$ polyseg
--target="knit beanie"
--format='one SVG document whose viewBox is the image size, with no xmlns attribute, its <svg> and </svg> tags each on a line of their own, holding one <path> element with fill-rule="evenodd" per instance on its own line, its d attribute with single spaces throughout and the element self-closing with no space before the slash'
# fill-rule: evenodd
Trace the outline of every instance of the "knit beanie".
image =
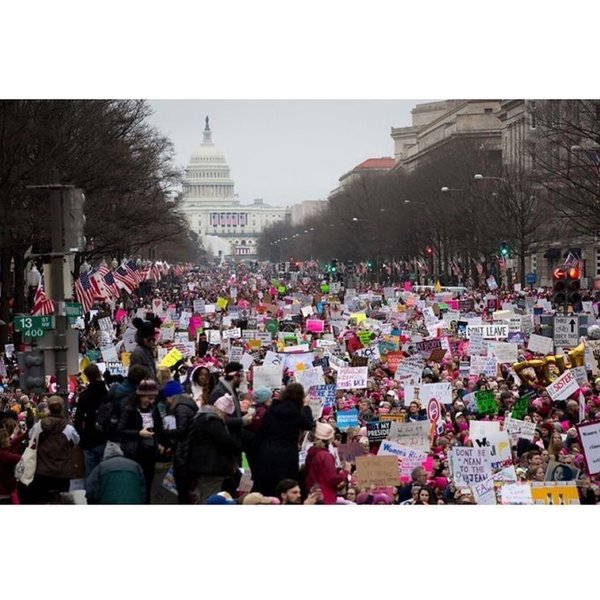
<svg viewBox="0 0 600 600">
<path fill-rule="evenodd" d="M 169 380 L 164 386 L 162 391 L 165 398 L 183 393 L 183 388 L 179 382 L 175 380 Z"/>
<path fill-rule="evenodd" d="M 272 392 L 268 387 L 262 386 L 256 389 L 253 394 L 255 402 L 258 404 L 264 404 L 272 398 Z"/>
<path fill-rule="evenodd" d="M 214 406 L 223 412 L 228 415 L 232 415 L 235 411 L 235 407 L 232 396 L 228 394 L 224 394 L 224 395 L 217 399 Z"/>
</svg>

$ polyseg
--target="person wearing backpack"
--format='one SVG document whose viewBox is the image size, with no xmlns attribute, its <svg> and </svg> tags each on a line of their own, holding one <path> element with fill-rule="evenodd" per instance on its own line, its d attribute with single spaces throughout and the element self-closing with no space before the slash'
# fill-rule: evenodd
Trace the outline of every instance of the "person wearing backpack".
<svg viewBox="0 0 600 600">
<path fill-rule="evenodd" d="M 86 479 L 90 473 L 102 460 L 107 439 L 105 419 L 107 395 L 108 391 L 99 368 L 96 363 L 90 363 L 83 371 L 89 382 L 87 388 L 79 395 L 74 420 L 74 426 L 80 437 L 80 445 L 84 456 L 85 474 Z"/>
</svg>

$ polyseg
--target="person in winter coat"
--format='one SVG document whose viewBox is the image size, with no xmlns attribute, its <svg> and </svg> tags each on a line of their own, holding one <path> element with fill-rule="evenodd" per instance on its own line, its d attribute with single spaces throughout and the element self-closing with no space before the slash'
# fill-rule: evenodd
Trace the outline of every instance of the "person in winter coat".
<svg viewBox="0 0 600 600">
<path fill-rule="evenodd" d="M 86 480 L 86 495 L 88 504 L 118 505 L 137 504 L 144 504 L 146 496 L 146 485 L 142 468 L 138 463 L 123 456 L 123 452 L 118 444 L 108 441 L 106 444 L 102 462 L 94 468 Z"/>
<path fill-rule="evenodd" d="M 52 396 L 47 400 L 49 415 L 35 425 L 30 432 L 30 439 L 35 439 L 38 435 L 36 468 L 35 477 L 29 486 L 19 486 L 19 495 L 22 503 L 44 504 L 50 502 L 57 494 L 70 491 L 70 479 L 75 475 L 75 460 L 73 454 L 73 448 L 79 444 L 80 436 L 64 414 L 64 400 L 58 396 Z"/>
<path fill-rule="evenodd" d="M 135 395 L 129 400 L 122 413 L 117 430 L 121 441 L 121 447 L 125 457 L 135 460 L 143 469 L 147 490 L 147 501 L 150 501 L 150 492 L 158 454 L 158 440 L 163 434 L 162 419 L 153 405 L 159 392 L 158 384 L 153 379 L 146 379 L 139 383 Z"/>
<path fill-rule="evenodd" d="M 257 435 L 263 423 L 264 417 L 272 403 L 272 392 L 269 388 L 262 386 L 253 391 L 254 404 L 249 411 L 252 416 L 252 421 L 248 427 L 243 432 L 243 449 L 246 455 L 250 469 L 252 473 L 256 470 Z"/>
<path fill-rule="evenodd" d="M 27 435 L 27 431 L 20 431 L 15 420 L 8 418 L 3 420 L 0 426 L 0 505 L 5 504 L 12 504 L 14 500 L 17 487 L 14 470 L 21 457 L 21 449 L 22 443 Z"/>
<path fill-rule="evenodd" d="M 94 362 L 84 368 L 84 374 L 89 382 L 87 388 L 79 395 L 74 420 L 74 426 L 80 436 L 80 446 L 83 451 L 86 478 L 95 466 L 101 462 L 107 438 L 103 430 L 97 423 L 97 412 L 102 402 L 106 400 L 108 391 L 99 368 Z"/>
<path fill-rule="evenodd" d="M 237 439 L 230 435 L 225 420 L 226 416 L 233 414 L 235 409 L 232 397 L 227 394 L 216 400 L 214 404 L 202 407 L 194 418 L 191 427 L 187 461 L 189 476 L 194 482 L 194 488 L 193 493 L 196 504 L 204 504 L 209 497 L 221 491 L 226 478 L 231 476 L 234 471 L 238 470 L 237 458 L 242 448 Z"/>
<path fill-rule="evenodd" d="M 304 392 L 303 386 L 297 383 L 292 383 L 285 387 L 279 399 L 273 403 L 266 413 L 256 439 L 257 444 L 256 467 L 253 477 L 254 484 L 253 491 L 258 491 L 268 496 L 275 496 L 277 484 L 284 478 L 299 480 L 299 444 L 300 432 L 312 429 L 314 423 L 311 410 Z"/>
<path fill-rule="evenodd" d="M 230 435 L 234 438 L 240 447 L 240 451 L 236 457 L 237 464 L 241 465 L 242 434 L 243 428 L 249 425 L 252 421 L 252 416 L 247 414 L 243 416 L 237 391 L 244 377 L 244 372 L 243 365 L 236 361 L 232 361 L 227 364 L 224 369 L 224 375 L 215 386 L 209 397 L 209 404 L 213 404 L 216 400 L 226 394 L 231 395 L 234 405 L 234 410 L 232 414 L 225 417 L 225 421 Z M 241 477 L 239 470 L 236 470 L 234 474 L 226 480 L 224 489 L 234 497 L 236 496 L 237 490 Z"/>
<path fill-rule="evenodd" d="M 130 366 L 141 365 L 147 369 L 149 377 L 158 382 L 155 357 L 156 349 L 156 341 L 157 333 L 156 328 L 160 327 L 162 321 L 157 317 L 150 321 L 145 321 L 139 318 L 133 319 L 132 323 L 137 330 L 135 338 L 137 345 L 133 351 L 130 358 Z"/>
<path fill-rule="evenodd" d="M 191 504 L 191 483 L 188 476 L 186 463 L 190 425 L 199 408 L 190 395 L 184 393 L 181 384 L 174 380 L 167 383 L 162 391 L 167 403 L 169 415 L 174 418 L 174 428 L 165 430 L 164 436 L 166 441 L 172 449 L 173 455 L 173 472 L 178 494 L 178 504 Z"/>
<path fill-rule="evenodd" d="M 310 494 L 320 487 L 323 498 L 323 504 L 336 504 L 338 487 L 347 481 L 351 468 L 351 463 L 344 463 L 343 468 L 338 470 L 335 465 L 335 460 L 328 448 L 329 443 L 334 439 L 335 429 L 326 423 L 317 422 L 315 436 L 315 444 L 308 450 L 305 465 L 305 487 Z"/>
<path fill-rule="evenodd" d="M 209 396 L 212 391 L 210 388 L 211 378 L 210 370 L 203 364 L 192 369 L 189 379 L 189 390 L 198 407 L 208 403 Z"/>
</svg>

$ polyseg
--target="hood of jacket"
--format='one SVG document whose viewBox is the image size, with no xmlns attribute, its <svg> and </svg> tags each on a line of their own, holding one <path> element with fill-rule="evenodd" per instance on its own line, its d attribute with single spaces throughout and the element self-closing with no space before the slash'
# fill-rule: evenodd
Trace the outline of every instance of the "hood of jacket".
<svg viewBox="0 0 600 600">
<path fill-rule="evenodd" d="M 114 457 L 120 457 L 124 456 L 123 452 L 119 444 L 109 441 L 107 441 L 103 456 L 103 461 Z"/>
<path fill-rule="evenodd" d="M 62 433 L 68 423 L 68 421 L 66 417 L 47 416 L 47 417 L 41 420 L 41 431 L 45 432 L 54 433 Z"/>
<path fill-rule="evenodd" d="M 181 404 L 187 406 L 195 412 L 198 407 L 195 401 L 191 398 L 189 394 L 182 393 L 184 394 L 178 394 L 174 396 L 172 401 L 171 408 L 173 409 L 177 406 Z"/>
</svg>

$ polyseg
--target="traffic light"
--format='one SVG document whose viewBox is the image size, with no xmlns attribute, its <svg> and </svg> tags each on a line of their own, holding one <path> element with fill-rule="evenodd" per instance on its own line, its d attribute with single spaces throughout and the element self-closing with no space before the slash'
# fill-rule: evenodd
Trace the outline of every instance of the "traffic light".
<svg viewBox="0 0 600 600">
<path fill-rule="evenodd" d="M 42 394 L 46 393 L 45 384 L 44 359 L 43 353 L 38 350 L 34 350 L 17 353 L 17 360 L 20 371 L 20 386 L 23 391 L 30 393 Z"/>
<path fill-rule="evenodd" d="M 373 268 L 373 263 L 370 259 L 367 263 L 368 270 L 371 271 Z"/>
<path fill-rule="evenodd" d="M 566 272 L 567 300 L 567 304 L 572 305 L 575 312 L 579 312 L 581 309 L 582 296 L 580 291 L 581 287 L 581 270 L 576 267 L 571 267 Z"/>
<path fill-rule="evenodd" d="M 331 262 L 331 271 L 332 273 L 336 273 L 337 271 L 337 267 L 338 263 L 337 259 L 333 259 Z"/>
<path fill-rule="evenodd" d="M 559 267 L 553 270 L 553 305 L 555 309 L 561 307 L 565 308 L 567 303 L 567 272 L 563 267 Z"/>
<path fill-rule="evenodd" d="M 63 191 L 62 204 L 63 231 L 64 249 L 67 251 L 83 251 L 86 247 L 85 229 L 86 219 L 84 211 L 85 203 L 85 197 L 82 191 L 77 188 L 69 188 Z"/>
<path fill-rule="evenodd" d="M 510 253 L 510 248 L 507 242 L 503 241 L 501 244 L 500 249 L 500 256 L 503 258 L 508 258 L 508 257 Z"/>
<path fill-rule="evenodd" d="M 426 252 L 429 256 L 430 255 L 433 253 L 433 249 L 429 246 L 427 247 L 426 248 Z"/>
</svg>

